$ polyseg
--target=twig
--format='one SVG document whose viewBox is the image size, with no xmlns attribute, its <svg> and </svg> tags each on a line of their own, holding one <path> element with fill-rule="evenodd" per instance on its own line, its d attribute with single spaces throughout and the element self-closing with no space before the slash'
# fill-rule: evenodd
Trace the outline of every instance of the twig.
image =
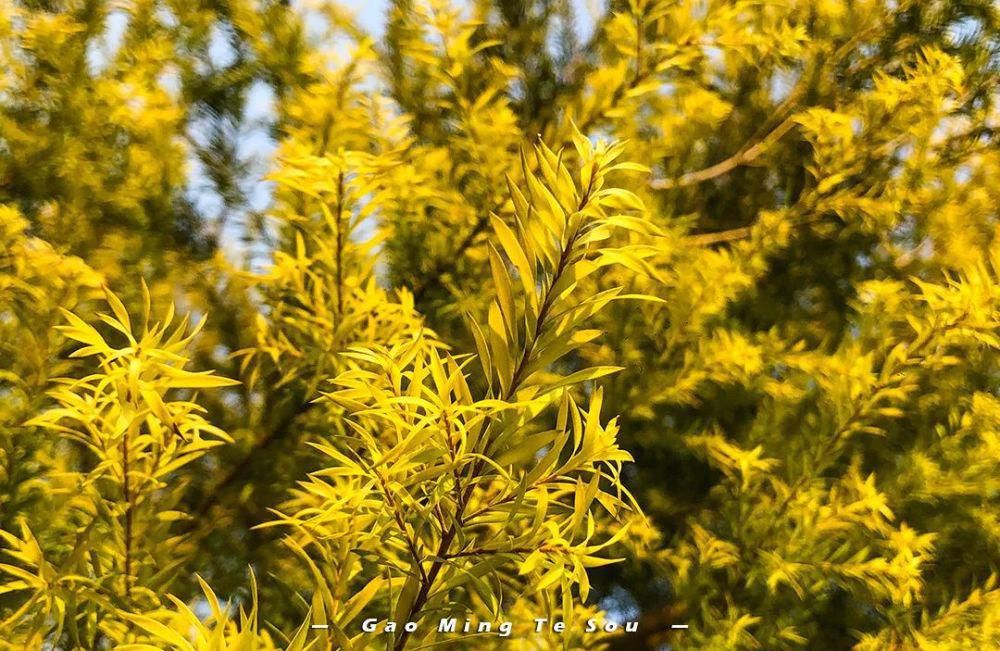
<svg viewBox="0 0 1000 651">
<path fill-rule="evenodd" d="M 552 291 L 564 272 L 573 252 L 573 248 L 582 233 L 578 229 L 567 241 L 560 255 L 560 260 L 551 280 L 544 293 L 542 306 L 537 317 L 531 341 L 527 342 L 520 362 L 511 379 L 511 383 L 503 394 L 503 400 L 509 400 L 515 395 L 519 386 L 526 378 L 523 374 L 527 368 L 533 349 L 545 326 L 549 311 L 555 297 Z M 461 511 L 456 504 L 456 514 L 452 523 L 442 536 L 430 568 L 406 617 L 407 621 L 411 620 L 426 604 L 435 581 L 449 555 L 449 550 L 459 530 L 459 524 L 463 519 L 465 509 L 476 483 L 471 483 L 466 486 Z M 581 198 L 577 211 L 582 211 L 589 201 L 593 190 L 593 178 Z M 410 634 L 405 630 L 397 640 L 394 647 L 395 651 L 403 651 Z M 470 475 L 474 478 L 481 472 L 484 463 L 480 458 L 472 466 Z M 488 451 L 491 443 L 485 434 L 483 449 Z"/>
<path fill-rule="evenodd" d="M 688 186 L 716 178 L 725 174 L 742 165 L 748 164 L 765 152 L 795 125 L 794 115 L 789 115 L 767 136 L 761 137 L 761 130 L 766 127 L 766 123 L 754 134 L 743 148 L 731 157 L 707 168 L 685 174 L 676 179 L 658 179 L 651 181 L 650 187 L 661 190 Z M 857 33 L 837 49 L 828 60 L 818 64 L 819 68 L 816 73 L 821 72 L 824 67 L 835 65 L 849 54 L 860 40 L 872 30 L 864 30 Z M 803 72 L 795 87 L 774 111 L 775 116 L 784 115 L 793 108 L 805 91 L 806 80 L 810 77 Z M 749 145 L 750 141 L 756 144 Z"/>
<path fill-rule="evenodd" d="M 792 129 L 796 124 L 794 116 L 789 116 L 783 121 L 767 136 L 755 144 L 744 148 L 732 156 L 712 166 L 696 171 L 687 173 L 676 179 L 656 179 L 649 184 L 653 189 L 662 190 L 684 187 L 704 182 L 725 175 L 740 166 L 748 164 L 760 156 Z"/>
<path fill-rule="evenodd" d="M 343 315 L 343 294 L 344 288 L 342 270 L 343 263 L 342 258 L 344 243 L 344 232 L 343 216 L 344 202 L 344 173 L 341 167 L 338 176 L 338 190 L 336 208 L 336 274 L 337 296 L 337 315 L 339 320 Z"/>
<path fill-rule="evenodd" d="M 698 246 L 706 246 L 744 239 L 748 238 L 752 231 L 750 226 L 746 226 L 723 231 L 693 235 L 688 238 L 688 241 Z"/>
<path fill-rule="evenodd" d="M 132 573 L 132 557 L 131 553 L 133 529 L 133 521 L 132 504 L 133 500 L 129 475 L 129 429 L 125 430 L 121 444 L 123 482 L 122 490 L 125 503 L 124 522 L 124 555 L 125 593 L 126 597 L 131 597 Z"/>
</svg>

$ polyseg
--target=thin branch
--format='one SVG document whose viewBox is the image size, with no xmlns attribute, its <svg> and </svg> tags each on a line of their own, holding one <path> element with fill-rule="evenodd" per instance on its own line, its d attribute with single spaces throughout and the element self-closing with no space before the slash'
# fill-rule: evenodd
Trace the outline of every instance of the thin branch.
<svg viewBox="0 0 1000 651">
<path fill-rule="evenodd" d="M 749 225 L 715 232 L 695 234 L 687 236 L 686 241 L 696 246 L 708 246 L 747 239 L 751 237 L 755 223 Z M 793 204 L 785 208 L 785 219 L 798 219 L 791 226 L 796 227 L 805 227 L 816 223 L 822 219 L 822 214 L 817 214 L 806 217 L 815 207 L 817 196 L 811 193 L 805 193 Z"/>
<path fill-rule="evenodd" d="M 559 263 L 543 295 L 542 306 L 536 319 L 532 338 L 526 345 L 520 362 L 512 377 L 510 385 L 503 394 L 503 400 L 509 400 L 515 395 L 519 386 L 527 378 L 523 374 L 527 367 L 535 345 L 545 327 L 551 305 L 555 297 L 552 291 L 565 271 L 566 267 L 573 252 L 573 248 L 582 233 L 578 230 L 569 237 L 561 252 Z M 459 530 L 459 524 L 463 521 L 465 508 L 475 486 L 473 481 L 466 486 L 461 511 L 457 506 L 454 520 L 442 536 L 429 571 L 426 575 L 406 617 L 408 622 L 423 608 L 427 601 L 434 583 L 449 556 L 449 550 Z M 577 211 L 582 211 L 589 202 L 593 189 L 593 177 L 581 198 Z M 395 651 L 403 651 L 410 634 L 405 630 L 397 640 L 394 647 Z M 475 478 L 481 472 L 484 462 L 480 458 L 471 467 L 470 477 Z M 488 451 L 491 444 L 487 432 L 484 436 L 483 450 Z"/>
<path fill-rule="evenodd" d="M 380 485 L 387 502 L 391 509 L 395 521 L 407 546 L 409 552 L 421 576 L 421 582 L 426 583 L 428 578 L 424 570 L 420 555 L 416 543 L 410 535 L 405 525 L 405 522 L 393 496 L 387 485 L 384 477 L 381 472 L 375 471 Z"/>
<path fill-rule="evenodd" d="M 191 522 L 196 523 L 200 521 L 216 506 L 220 503 L 228 488 L 242 479 L 245 474 L 251 469 L 254 461 L 259 455 L 274 443 L 285 438 L 289 432 L 291 427 L 298 418 L 315 408 L 317 402 L 305 401 L 293 408 L 268 432 L 256 441 L 244 457 L 234 466 L 230 470 L 224 478 L 213 486 L 211 490 L 196 512 Z"/>
<path fill-rule="evenodd" d="M 127 428 L 123 435 L 121 445 L 123 482 L 122 486 L 123 498 L 125 502 L 124 521 L 124 552 L 125 596 L 130 598 L 132 583 L 132 558 L 133 514 L 132 510 L 133 502 L 129 473 L 129 432 L 131 428 Z"/>
<path fill-rule="evenodd" d="M 708 233 L 693 235 L 688 238 L 689 242 L 697 246 L 709 246 L 748 238 L 753 230 L 750 226 L 746 226 L 717 232 Z"/>
<path fill-rule="evenodd" d="M 746 146 L 734 155 L 712 166 L 696 171 L 687 173 L 675 179 L 658 179 L 651 181 L 650 185 L 653 189 L 662 190 L 671 189 L 693 185 L 717 178 L 726 174 L 739 167 L 750 163 L 763 154 L 794 127 L 796 123 L 793 115 L 789 116 L 764 138 L 752 146 Z"/>
<path fill-rule="evenodd" d="M 343 262 L 342 257 L 344 246 L 344 232 L 343 214 L 344 206 L 344 175 L 342 167 L 338 175 L 338 187 L 336 209 L 336 275 L 337 297 L 337 311 L 338 319 L 342 318 L 343 312 L 343 297 L 344 287 L 342 270 Z"/>
<path fill-rule="evenodd" d="M 472 557 L 514 554 L 530 554 L 536 550 L 531 548 L 516 547 L 509 549 L 489 549 L 479 548 L 466 551 L 449 554 L 444 558 L 451 559 L 455 558 Z M 549 548 L 542 546 L 538 550 L 544 552 L 551 551 Z"/>
<path fill-rule="evenodd" d="M 853 426 L 864 419 L 867 413 L 874 408 L 880 398 L 879 393 L 895 385 L 901 372 L 888 379 L 875 382 L 861 401 L 854 405 L 850 414 L 839 425 L 828 439 L 813 462 L 813 467 L 809 467 L 799 475 L 779 504 L 764 533 L 763 539 L 769 539 L 776 529 L 794 499 L 810 480 L 820 477 L 825 469 L 833 460 L 831 456 L 836 450 L 838 444 L 847 437 Z M 918 366 L 924 358 L 922 352 L 925 347 L 932 343 L 936 334 L 955 328 L 960 324 L 965 315 L 964 314 L 943 325 L 936 324 L 917 337 L 906 350 L 906 356 L 900 363 L 900 367 Z"/>
<path fill-rule="evenodd" d="M 740 166 L 748 164 L 763 154 L 782 137 L 795 126 L 794 115 L 787 115 L 796 105 L 806 89 L 807 82 L 812 76 L 803 72 L 795 87 L 783 101 L 773 111 L 773 116 L 785 116 L 784 120 L 766 136 L 761 135 L 770 120 L 766 121 L 749 140 L 743 148 L 731 157 L 707 168 L 685 174 L 676 179 L 657 179 L 650 182 L 652 189 L 663 190 L 693 185 L 713 179 L 728 173 Z M 837 49 L 828 60 L 819 62 L 818 67 L 814 72 L 819 73 L 826 67 L 835 65 L 846 57 L 855 47 L 860 40 L 869 34 L 873 30 L 864 30 L 857 33 Z"/>
<path fill-rule="evenodd" d="M 438 261 L 429 273 L 427 279 L 413 289 L 415 302 L 419 304 L 426 295 L 428 291 L 441 286 L 444 276 L 454 271 L 467 250 L 472 247 L 478 237 L 485 229 L 489 222 L 490 211 L 486 211 L 476 222 L 452 253 Z M 499 213 L 499 205 L 493 212 Z"/>
</svg>

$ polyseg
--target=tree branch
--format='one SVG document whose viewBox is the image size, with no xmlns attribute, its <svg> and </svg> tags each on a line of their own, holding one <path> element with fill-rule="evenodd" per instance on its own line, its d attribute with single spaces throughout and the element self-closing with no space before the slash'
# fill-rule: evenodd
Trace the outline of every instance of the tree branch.
<svg viewBox="0 0 1000 651">
<path fill-rule="evenodd" d="M 313 409 L 317 403 L 311 402 L 302 402 L 296 407 L 288 411 L 280 421 L 263 436 L 256 441 L 244 457 L 234 466 L 230 470 L 224 478 L 213 487 L 196 511 L 191 523 L 199 523 L 216 506 L 221 502 L 221 498 L 228 488 L 239 481 L 248 471 L 259 454 L 275 443 L 285 438 L 296 420 Z"/>
<path fill-rule="evenodd" d="M 429 273 L 426 280 L 413 288 L 415 302 L 419 303 L 426 295 L 429 290 L 440 287 L 444 276 L 454 271 L 467 250 L 472 247 L 476 239 L 485 229 L 489 222 L 489 210 L 480 217 L 452 253 L 438 261 Z"/>
<path fill-rule="evenodd" d="M 536 319 L 531 339 L 525 343 L 525 348 L 517 368 L 512 375 L 510 386 L 503 392 L 502 400 L 510 400 L 515 395 L 520 385 L 526 378 L 524 374 L 535 346 L 545 326 L 555 297 L 553 290 L 564 273 L 577 241 L 581 234 L 581 228 L 570 235 L 560 254 L 560 259 L 551 279 L 543 293 L 542 306 Z M 443 534 L 429 572 L 425 574 L 417 595 L 407 614 L 406 621 L 411 620 L 423 607 L 429 598 L 432 587 L 446 560 L 454 557 L 449 551 L 463 521 L 464 512 L 476 483 L 471 481 L 466 487 L 461 506 L 457 505 L 455 517 L 448 529 Z M 585 190 L 576 211 L 581 212 L 587 205 L 593 192 L 594 178 L 591 178 L 590 184 Z M 480 458 L 473 463 L 469 477 L 474 478 L 479 475 L 485 462 Z M 394 649 L 400 651 L 404 649 L 410 634 L 405 630 L 397 640 Z M 483 450 L 488 452 L 491 443 L 488 430 L 483 436 Z"/>
<path fill-rule="evenodd" d="M 795 126 L 794 116 L 789 116 L 784 120 L 770 133 L 754 145 L 746 146 L 732 156 L 712 166 L 696 171 L 687 173 L 676 179 L 655 179 L 649 184 L 653 189 L 664 190 L 688 186 L 704 182 L 725 175 L 740 166 L 748 164 L 763 154 Z"/>
</svg>

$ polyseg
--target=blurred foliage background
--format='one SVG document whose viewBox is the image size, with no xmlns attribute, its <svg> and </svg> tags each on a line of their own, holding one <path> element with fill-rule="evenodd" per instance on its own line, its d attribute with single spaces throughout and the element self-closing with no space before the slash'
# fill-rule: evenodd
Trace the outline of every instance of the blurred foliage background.
<svg viewBox="0 0 1000 651">
<path fill-rule="evenodd" d="M 177 473 L 168 507 L 181 515 L 161 536 L 176 545 L 168 591 L 187 603 L 202 594 L 196 572 L 222 597 L 247 602 L 247 565 L 256 571 L 262 618 L 291 637 L 308 610 L 313 578 L 269 521 L 307 477 L 331 464 L 309 444 L 346 437 L 342 404 L 322 399 L 351 345 L 390 345 L 426 330 L 456 355 L 479 352 L 472 322 L 486 324 L 498 284 L 489 249 L 501 246 L 494 223 L 523 224 L 511 186 L 527 188 L 534 173 L 551 185 L 531 151 L 541 141 L 576 168 L 588 164 L 573 136 L 625 141 L 623 156 L 648 172 L 610 174 L 648 226 L 611 232 L 597 245 L 607 263 L 580 284 L 589 297 L 612 288 L 657 299 L 603 305 L 567 355 L 531 371 L 558 377 L 605 364 L 621 371 L 570 388 L 582 405 L 602 386 L 605 418 L 619 414 L 617 444 L 632 455 L 620 478 L 644 511 L 614 547 L 622 562 L 589 570 L 589 604 L 613 617 L 640 621 L 638 632 L 601 641 L 613 648 L 984 649 L 1000 646 L 1000 519 L 999 287 L 997 94 L 1000 15 L 992 0 L 631 0 L 590 7 L 565 0 L 391 0 L 379 35 L 368 32 L 349 3 L 252 0 L 0 0 L 0 529 L 18 537 L 26 521 L 42 551 L 69 557 L 84 526 L 70 500 L 97 464 L 82 447 L 34 418 L 58 403 L 52 380 L 96 372 L 69 355 L 78 346 L 56 331 L 66 309 L 97 325 L 107 285 L 137 321 L 146 301 L 208 320 L 189 346 L 190 368 L 241 381 L 203 391 L 166 381 L 233 442 L 202 450 Z M 0 620 L 15 630 L 24 591 L 0 589 Z M 493 390 L 489 371 L 468 380 L 477 396 Z M 336 214 L 334 231 L 324 230 L 314 199 Z M 345 286 L 361 308 L 345 313 Z M 82 647 L 61 631 L 58 649 Z M 115 634 L 105 630 L 91 644 L 109 646 Z"/>
</svg>

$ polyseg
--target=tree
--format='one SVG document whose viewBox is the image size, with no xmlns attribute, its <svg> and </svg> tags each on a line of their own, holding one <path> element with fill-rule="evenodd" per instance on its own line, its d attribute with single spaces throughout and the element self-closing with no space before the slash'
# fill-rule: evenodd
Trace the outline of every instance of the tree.
<svg viewBox="0 0 1000 651">
<path fill-rule="evenodd" d="M 568 1 L 394 0 L 381 38 L 365 33 L 344 5 L 271 2 L 8 2 L 0 17 L 0 512 L 0 647 L 88 649 L 494 647 L 499 632 L 438 632 L 440 618 L 520 625 L 504 644 L 534 648 L 979 649 L 998 645 L 1000 530 L 996 522 L 1000 265 L 995 194 L 998 15 L 989 1 L 613 2 L 586 21 Z M 587 634 L 584 622 L 621 615 L 640 621 L 636 633 Z M 567 620 L 567 631 L 532 634 L 532 617 Z M 264 164 L 249 148 L 267 133 L 275 154 Z"/>
</svg>

